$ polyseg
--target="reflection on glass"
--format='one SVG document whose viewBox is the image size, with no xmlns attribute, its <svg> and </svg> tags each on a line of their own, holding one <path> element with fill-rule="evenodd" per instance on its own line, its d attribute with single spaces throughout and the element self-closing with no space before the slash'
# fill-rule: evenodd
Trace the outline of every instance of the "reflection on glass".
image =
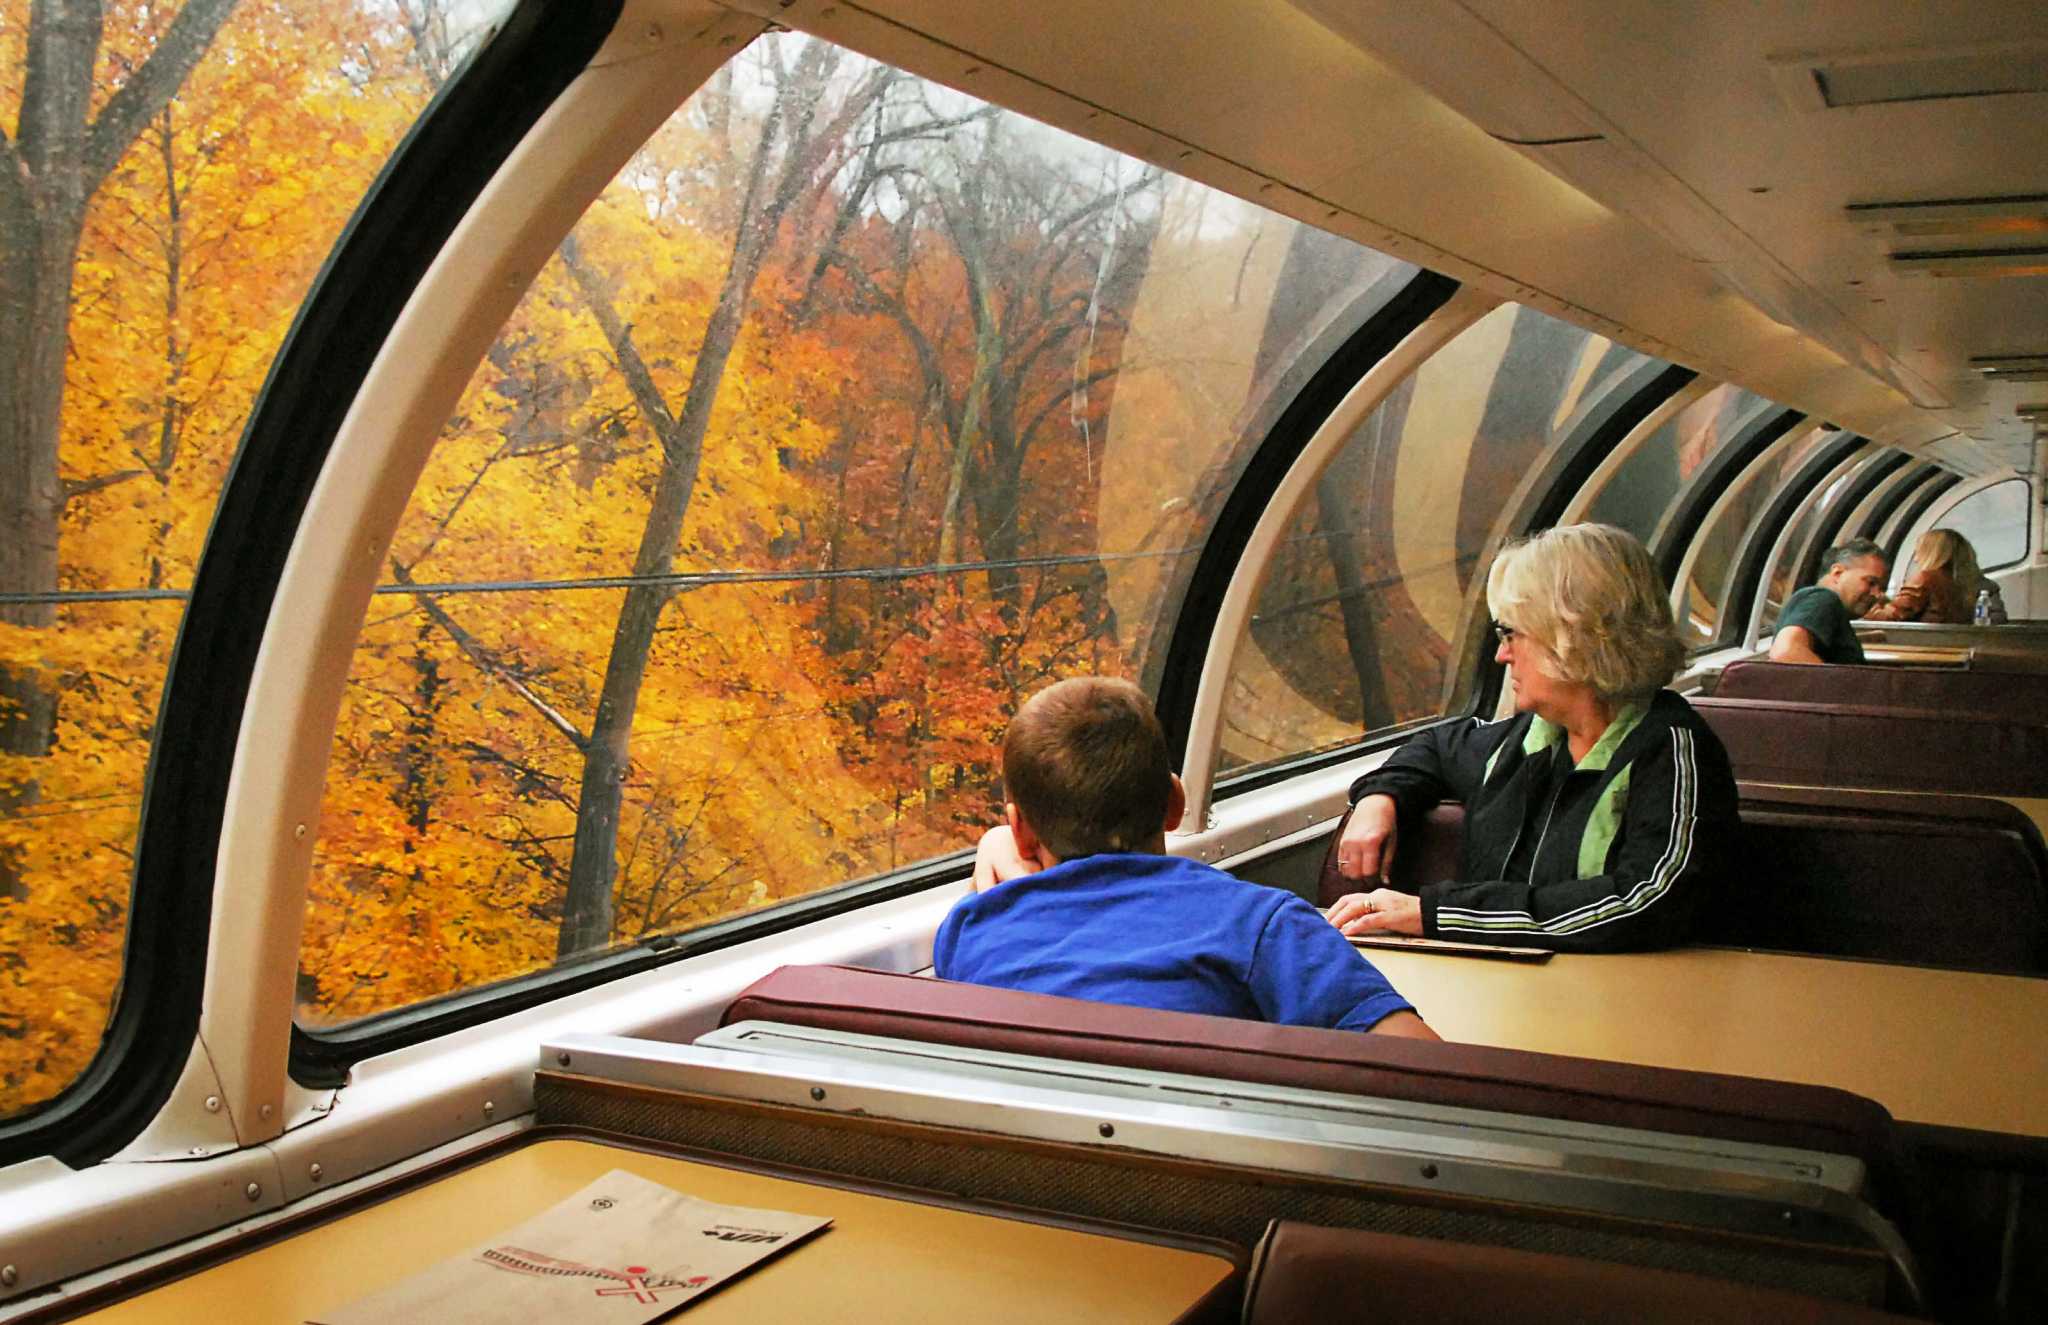
<svg viewBox="0 0 2048 1325">
<path fill-rule="evenodd" d="M 126 0 L 72 6 L 0 0 L 0 99 L 9 136 L 0 247 L 0 363 L 12 412 L 0 438 L 0 486 L 0 1119 L 50 1099 L 80 1074 L 96 1052 L 120 976 L 137 816 L 166 665 L 216 498 L 269 363 L 323 259 L 385 159 L 478 32 L 507 7 L 503 2 L 419 7 L 374 0 L 284 0 L 205 7 L 227 15 L 217 32 L 182 21 L 195 7 Z"/>
<path fill-rule="evenodd" d="M 1941 526 L 1953 529 L 1969 540 L 1983 569 L 1989 570 L 2017 563 L 2027 555 L 2029 531 L 2028 485 L 2024 479 L 2014 479 L 1990 486 L 1960 502 L 1943 517 Z"/>
<path fill-rule="evenodd" d="M 1713 389 L 1655 430 L 1610 474 L 1586 509 L 1586 520 L 1624 527 L 1647 543 L 1680 491 L 1707 460 L 1771 405 L 1761 398 L 1726 383 Z"/>
<path fill-rule="evenodd" d="M 1687 578 L 1677 625 L 1688 650 L 1697 650 L 1728 641 L 1735 623 L 1721 623 L 1720 614 L 1735 561 L 1751 529 L 1780 487 L 1830 434 L 1820 426 L 1803 427 L 1773 446 L 1760 463 L 1752 465 L 1727 495 L 1705 532 Z"/>
<path fill-rule="evenodd" d="M 1296 386 L 1413 268 L 811 38 L 783 33 L 756 41 L 660 128 L 579 222 L 500 333 L 445 427 L 397 534 L 356 651 L 333 752 L 301 962 L 300 1021 L 327 1026 L 698 926 L 964 848 L 999 811 L 998 741 L 1017 702 L 1065 674 L 1155 675 L 1185 575 L 1247 455 Z"/>
<path fill-rule="evenodd" d="M 1446 690 L 1470 679 L 1448 671 L 1449 655 L 1472 594 L 1478 592 L 1504 505 L 1523 476 L 1563 439 L 1579 406 L 1644 359 L 1640 355 L 1531 309 L 1505 304 L 1455 338 L 1388 396 L 1340 448 L 1281 541 L 1237 653 L 1225 705 L 1220 767 L 1239 770 L 1355 741 L 1363 734 L 1435 716 L 1464 701 Z"/>
</svg>

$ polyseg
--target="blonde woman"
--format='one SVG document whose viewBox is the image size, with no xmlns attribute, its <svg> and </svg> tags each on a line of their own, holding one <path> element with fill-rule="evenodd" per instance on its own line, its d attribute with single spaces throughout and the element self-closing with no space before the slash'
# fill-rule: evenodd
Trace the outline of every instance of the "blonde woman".
<svg viewBox="0 0 2048 1325">
<path fill-rule="evenodd" d="M 1727 756 L 1712 732 L 1681 697 L 1665 688 L 1682 658 L 1667 594 L 1642 543 L 1621 528 L 1587 523 L 1544 531 L 1503 551 L 1490 570 L 1486 595 L 1499 640 L 1496 660 L 1509 664 L 1515 717 L 1493 722 L 1469 719 L 1423 732 L 1350 788 L 1354 808 L 1339 839 L 1339 868 L 1348 879 L 1378 880 L 1397 852 L 1400 828 L 1442 801 L 1463 801 L 1466 813 L 1460 872 L 1454 881 L 1424 884 L 1419 897 L 1382 887 L 1341 897 L 1328 916 L 1346 934 L 1381 932 L 1581 951 L 1654 948 L 1684 942 L 1702 891 L 1710 889 L 1736 831 L 1736 789 Z"/>
<path fill-rule="evenodd" d="M 1912 560 L 1914 571 L 1889 602 L 1869 612 L 1866 619 L 1877 620 L 1964 624 L 1973 622 L 1976 597 L 1980 587 L 1986 587 L 1974 549 L 1965 537 L 1950 528 L 1937 528 L 1926 531 L 1916 542 Z"/>
</svg>

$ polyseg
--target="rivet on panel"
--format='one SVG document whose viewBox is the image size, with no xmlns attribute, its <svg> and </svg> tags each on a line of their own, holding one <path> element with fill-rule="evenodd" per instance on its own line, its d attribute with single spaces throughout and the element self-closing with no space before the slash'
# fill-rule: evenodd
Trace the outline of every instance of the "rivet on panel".
<svg viewBox="0 0 2048 1325">
<path fill-rule="evenodd" d="M 221 1102 L 218 1096 L 207 1096 L 204 1102 L 205 1109 L 210 1112 L 218 1112 L 221 1107 Z"/>
<path fill-rule="evenodd" d="M 0 1286 L 11 1288 L 16 1286 L 19 1281 L 19 1272 L 17 1267 L 11 1263 L 0 1268 Z"/>
<path fill-rule="evenodd" d="M 245 1189 L 245 1194 L 248 1200 L 252 1202 L 259 1200 L 261 1196 L 261 1188 L 258 1183 L 250 1182 Z"/>
<path fill-rule="evenodd" d="M 569 1066 L 571 1061 L 571 1056 L 567 1051 L 557 1053 L 557 1061 L 558 1065 L 565 1068 Z"/>
<path fill-rule="evenodd" d="M 1434 1180 L 1439 1174 L 1438 1166 L 1433 1163 L 1426 1163 L 1421 1166 L 1420 1173 L 1423 1178 L 1429 1180 Z"/>
<path fill-rule="evenodd" d="M 307 836 L 308 830 L 307 824 L 300 823 L 295 825 L 294 830 L 294 835 L 295 839 L 302 840 Z"/>
<path fill-rule="evenodd" d="M 323 1180 L 324 1176 L 323 1166 L 316 1162 L 309 1166 L 308 1174 L 311 1181 L 317 1183 Z"/>
<path fill-rule="evenodd" d="M 826 1097 L 827 1093 L 824 1088 L 813 1086 L 809 1092 L 810 1098 L 814 1101 L 822 1102 Z"/>
<path fill-rule="evenodd" d="M 1106 1122 L 1099 1125 L 1098 1130 L 1099 1135 L 1105 1138 L 1112 1138 L 1115 1134 L 1115 1130 L 1114 1125 Z"/>
<path fill-rule="evenodd" d="M 482 1106 L 482 1113 L 485 1119 L 493 1118 L 495 1114 L 495 1102 L 486 1100 Z"/>
<path fill-rule="evenodd" d="M 266 1103 L 259 1107 L 259 1115 L 262 1119 L 267 1120 L 273 1116 L 274 1110 L 273 1106 Z"/>
<path fill-rule="evenodd" d="M 648 44 L 657 44 L 663 40 L 663 28 L 657 23 L 649 23 L 642 31 L 642 41 Z M 721 40 L 721 44 L 730 45 L 734 39 L 729 35 Z"/>
</svg>

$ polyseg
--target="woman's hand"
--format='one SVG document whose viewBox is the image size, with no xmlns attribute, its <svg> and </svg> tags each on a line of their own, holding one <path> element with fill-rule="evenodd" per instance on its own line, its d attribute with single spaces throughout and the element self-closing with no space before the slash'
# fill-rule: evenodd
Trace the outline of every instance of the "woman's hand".
<svg viewBox="0 0 2048 1325">
<path fill-rule="evenodd" d="M 1005 823 L 987 830 L 978 841 L 972 882 L 976 892 L 987 891 L 1000 883 L 1038 871 L 1038 863 L 1026 859 L 1019 850 L 1011 828 Z"/>
<path fill-rule="evenodd" d="M 1345 935 L 1383 933 L 1420 936 L 1424 932 L 1420 897 L 1383 888 L 1364 893 L 1343 895 L 1326 913 L 1327 918 Z"/>
<path fill-rule="evenodd" d="M 1359 801 L 1346 823 L 1338 844 L 1338 867 L 1340 875 L 1347 879 L 1380 881 L 1391 871 L 1396 850 L 1397 812 L 1394 798 L 1385 794 L 1373 794 Z"/>
</svg>

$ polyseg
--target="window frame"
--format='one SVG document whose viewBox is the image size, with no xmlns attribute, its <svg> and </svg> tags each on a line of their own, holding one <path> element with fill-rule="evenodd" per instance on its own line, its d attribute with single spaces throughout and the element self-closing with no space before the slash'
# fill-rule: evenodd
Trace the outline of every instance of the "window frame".
<svg viewBox="0 0 2048 1325">
<path fill-rule="evenodd" d="M 2022 547 L 2019 555 L 2011 560 L 1980 566 L 1980 572 L 1986 575 L 1996 571 L 2009 569 L 2027 563 L 2033 555 L 2032 505 L 2033 489 L 2025 475 L 2012 474 L 1994 478 L 1954 497 L 1941 511 L 1936 520 L 1945 521 L 1951 518 L 1956 510 L 1981 496 L 2007 484 L 2019 483 L 2027 493 L 2023 506 L 2027 516 L 2022 521 Z"/>
<path fill-rule="evenodd" d="M 1917 461 L 1893 476 L 1889 484 L 1873 494 L 1870 505 L 1856 525 L 1854 536 L 1876 540 L 1892 516 L 1910 496 L 1938 467 L 1928 462 Z"/>
<path fill-rule="evenodd" d="M 1669 590 L 1678 591 L 1677 577 L 1687 554 L 1702 531 L 1707 517 L 1720 497 L 1734 485 L 1739 476 L 1764 457 L 1773 445 L 1808 417 L 1806 413 L 1765 401 L 1739 431 L 1711 455 L 1689 482 L 1675 494 L 1646 543 L 1652 559 Z"/>
<path fill-rule="evenodd" d="M 1762 481 L 1764 468 L 1773 463 L 1780 450 L 1795 449 L 1806 441 L 1836 430 L 1808 415 L 1772 441 L 1722 488 L 1701 518 L 1692 537 L 1687 542 L 1677 570 L 1667 583 L 1675 620 L 1685 609 L 1686 594 L 1707 539 L 1717 530 L 1724 506 L 1745 493 L 1749 484 Z M 1725 648 L 1740 640 L 1740 628 L 1722 615 L 1730 596 L 1730 584 L 1724 583 L 1716 604 L 1715 633 L 1709 642 L 1688 647 L 1685 655 L 1690 659 Z M 1736 574 L 1752 525 L 1768 513 L 1775 489 L 1763 495 L 1763 504 L 1739 533 L 1728 573 L 1730 579 Z"/>
<path fill-rule="evenodd" d="M 623 0 L 574 7 L 522 0 L 436 94 L 380 170 L 313 281 L 257 395 L 222 489 L 167 670 L 139 819 L 120 993 L 95 1057 L 79 1078 L 52 1099 L 0 1124 L 0 1166 L 45 1153 L 79 1167 L 102 1160 L 140 1134 L 177 1087 L 198 1034 L 207 973 L 221 830 L 251 679 L 301 517 L 360 382 L 418 283 L 478 194 L 530 129 L 595 56 L 616 23 Z"/>
<path fill-rule="evenodd" d="M 1878 540 L 1885 550 L 1888 563 L 1896 565 L 1909 534 L 1941 499 L 1967 480 L 1964 475 L 1935 466 L 1932 477 L 1906 501 L 1895 515 L 1896 523 Z"/>
<path fill-rule="evenodd" d="M 292 1017 L 287 1067 L 291 1079 L 307 1089 L 330 1089 L 343 1084 L 354 1064 L 639 974 L 906 896 L 958 884 L 966 875 L 972 849 L 962 849 L 868 878 L 854 880 L 770 906 L 563 964 L 520 974 L 327 1028 L 309 1029 Z M 1298 381 L 1274 396 L 1257 444 L 1224 502 L 1202 557 L 1235 556 L 1226 524 L 1241 521 L 1245 538 L 1257 520 L 1261 481 L 1275 484 L 1326 416 L 1382 358 L 1459 291 L 1459 283 L 1424 268 L 1415 268 L 1400 279 L 1377 282 L 1359 298 L 1371 305 L 1320 363 L 1303 356 Z M 1174 657 L 1188 612 L 1200 610 L 1203 567 L 1210 563 L 1199 558 L 1165 655 L 1162 686 L 1177 675 Z M 1157 703 L 1171 743 L 1185 739 L 1186 722 L 1175 723 L 1166 696 Z"/>
</svg>

